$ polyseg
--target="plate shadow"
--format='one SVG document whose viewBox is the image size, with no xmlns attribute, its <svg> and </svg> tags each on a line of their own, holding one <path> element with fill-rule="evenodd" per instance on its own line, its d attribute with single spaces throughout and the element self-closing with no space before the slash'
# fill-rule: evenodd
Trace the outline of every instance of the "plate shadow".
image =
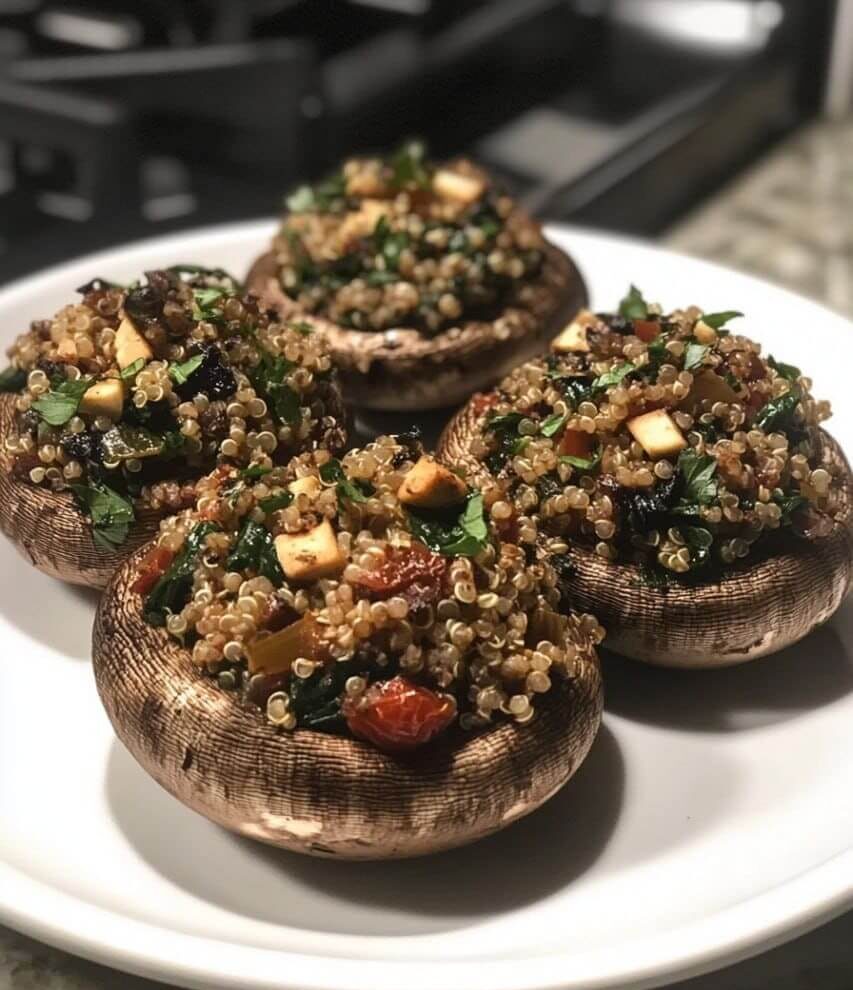
<svg viewBox="0 0 853 990">
<path fill-rule="evenodd" d="M 594 864 L 604 850 L 620 816 L 625 782 L 624 761 L 616 738 L 605 725 L 585 762 L 570 782 L 542 808 L 503 831 L 464 848 L 417 859 L 368 863 L 353 863 L 318 859 L 284 851 L 233 835 L 199 817 L 161 790 L 115 741 L 108 762 L 105 784 L 108 803 L 117 825 L 141 857 L 161 875 L 190 894 L 229 911 L 264 922 L 311 930 L 390 935 L 453 929 L 539 901 L 573 882 Z"/>
<path fill-rule="evenodd" d="M 653 666 L 623 658 L 602 649 L 606 688 L 605 705 L 608 710 L 636 721 L 688 730 L 730 732 L 754 729 L 788 720 L 838 700 L 853 690 L 853 653 L 842 636 L 840 622 L 848 623 L 851 607 L 849 603 L 836 619 L 814 631 L 805 640 L 773 655 L 733 667 L 704 671 L 679 670 Z"/>
</svg>

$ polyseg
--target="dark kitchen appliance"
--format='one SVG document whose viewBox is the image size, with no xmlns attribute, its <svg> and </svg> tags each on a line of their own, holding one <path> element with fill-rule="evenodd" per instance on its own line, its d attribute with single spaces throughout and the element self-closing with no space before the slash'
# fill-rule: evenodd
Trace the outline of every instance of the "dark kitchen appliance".
<svg viewBox="0 0 853 990">
<path fill-rule="evenodd" d="M 761 150 L 816 111 L 819 106 L 835 4 L 827 0 L 539 0 L 0 0 L 0 281 L 98 247 L 188 226 L 275 213 L 284 190 L 298 179 L 320 174 L 347 151 L 388 148 L 404 136 L 423 134 L 438 155 L 468 150 L 484 159 L 544 216 L 654 234 Z"/>
</svg>

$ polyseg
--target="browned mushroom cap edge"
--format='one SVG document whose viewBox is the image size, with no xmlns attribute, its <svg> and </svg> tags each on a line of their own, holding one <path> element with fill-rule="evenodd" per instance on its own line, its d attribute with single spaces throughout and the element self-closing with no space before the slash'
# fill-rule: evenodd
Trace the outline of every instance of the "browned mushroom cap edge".
<svg viewBox="0 0 853 990">
<path fill-rule="evenodd" d="M 555 245 L 546 242 L 542 270 L 538 279 L 527 286 L 530 295 L 524 306 L 507 306 L 502 313 L 521 312 L 524 331 L 501 341 L 495 333 L 495 321 L 468 321 L 457 329 L 449 329 L 430 338 L 409 327 L 380 332 L 346 329 L 327 319 L 303 312 L 280 288 L 274 255 L 269 251 L 255 260 L 246 278 L 246 287 L 285 319 L 305 320 L 326 334 L 348 401 L 365 408 L 392 411 L 416 411 L 446 407 L 464 401 L 471 393 L 498 380 L 513 367 L 535 355 L 589 301 L 584 280 L 573 260 Z"/>
<path fill-rule="evenodd" d="M 102 589 L 129 553 L 148 541 L 157 533 L 162 512 L 137 512 L 137 520 L 131 528 L 125 543 L 111 551 L 95 545 L 90 524 L 69 492 L 55 492 L 46 487 L 35 485 L 15 476 L 10 457 L 5 453 L 4 442 L 13 427 L 15 394 L 0 395 L 0 528 L 27 560 L 44 573 L 67 582 Z"/>
<path fill-rule="evenodd" d="M 277 734 L 260 711 L 245 704 L 194 668 L 188 650 L 142 620 L 140 598 L 129 590 L 144 546 L 118 570 L 100 601 L 93 633 L 94 670 L 99 693 L 119 738 L 148 773 L 180 801 L 229 830 L 301 853 L 345 859 L 377 859 L 415 856 L 462 845 L 492 833 L 537 808 L 570 778 L 587 754 L 601 722 L 602 690 L 598 661 L 580 661 L 578 676 L 537 700 L 537 716 L 527 727 L 503 723 L 471 737 L 460 733 L 445 745 L 435 744 L 408 758 L 396 759 L 358 741 L 304 730 Z"/>
<path fill-rule="evenodd" d="M 809 541 L 781 534 L 767 555 L 729 570 L 720 581 L 700 585 L 654 588 L 643 584 L 638 566 L 607 562 L 586 548 L 572 546 L 568 552 L 576 571 L 566 582 L 573 608 L 594 613 L 606 630 L 605 646 L 617 653 L 655 665 L 690 668 L 710 668 L 736 664 L 777 652 L 799 640 L 831 617 L 846 596 L 853 578 L 853 479 L 843 451 L 829 434 L 821 430 L 823 461 L 842 467 L 845 479 L 841 508 L 829 536 Z M 482 431 L 490 396 L 475 396 L 448 424 L 438 442 L 437 455 L 447 463 L 465 468 L 472 480 L 485 477 L 485 467 L 469 454 L 470 439 Z"/>
</svg>

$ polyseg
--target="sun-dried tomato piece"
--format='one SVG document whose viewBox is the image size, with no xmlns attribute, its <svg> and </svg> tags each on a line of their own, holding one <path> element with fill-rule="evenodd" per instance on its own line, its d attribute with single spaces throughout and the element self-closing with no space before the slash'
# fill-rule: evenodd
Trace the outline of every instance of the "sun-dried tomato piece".
<svg viewBox="0 0 853 990">
<path fill-rule="evenodd" d="M 437 599 L 441 593 L 443 581 L 448 568 L 448 558 L 430 551 L 424 544 L 415 542 L 409 548 L 390 548 L 386 550 L 384 561 L 378 568 L 367 573 L 360 580 L 359 585 L 366 590 L 368 597 L 378 600 L 400 595 L 410 600 L 415 598 L 422 604 L 428 604 Z"/>
<path fill-rule="evenodd" d="M 429 689 L 416 685 L 404 677 L 398 676 L 390 680 L 373 684 L 359 699 L 346 698 L 342 706 L 342 711 L 352 734 L 371 743 L 384 752 L 405 752 L 427 743 L 451 724 L 456 716 L 456 705 L 452 698 L 439 695 Z"/>
<path fill-rule="evenodd" d="M 634 320 L 633 325 L 634 333 L 638 338 L 644 342 L 649 343 L 655 340 L 658 336 L 660 332 L 660 325 L 657 321 L 649 320 Z"/>
<path fill-rule="evenodd" d="M 594 445 L 592 435 L 584 431 L 571 429 L 566 429 L 563 433 L 558 446 L 558 454 L 586 458 L 590 456 Z"/>
<path fill-rule="evenodd" d="M 156 546 L 145 555 L 140 562 L 138 575 L 131 586 L 131 592 L 145 596 L 152 590 L 154 586 L 170 566 L 175 556 L 175 552 L 161 546 Z"/>
<path fill-rule="evenodd" d="M 497 404 L 499 400 L 497 394 L 493 393 L 475 393 L 471 400 L 472 407 L 476 415 L 481 415 Z"/>
</svg>

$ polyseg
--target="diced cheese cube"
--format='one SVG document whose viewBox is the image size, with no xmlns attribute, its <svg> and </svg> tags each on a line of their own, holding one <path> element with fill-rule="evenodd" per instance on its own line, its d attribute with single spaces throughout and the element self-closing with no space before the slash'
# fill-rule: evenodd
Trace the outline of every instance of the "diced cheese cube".
<svg viewBox="0 0 853 990">
<path fill-rule="evenodd" d="M 700 344 L 708 345 L 713 343 L 717 338 L 717 333 L 715 329 L 700 319 L 695 325 L 693 331 L 693 335 Z"/>
<path fill-rule="evenodd" d="M 568 325 L 552 342 L 552 349 L 560 353 L 581 352 L 587 352 L 591 349 L 587 339 L 587 326 L 575 321 Z"/>
<path fill-rule="evenodd" d="M 737 395 L 730 385 L 719 375 L 715 371 L 705 370 L 696 375 L 684 404 L 692 407 L 703 400 L 708 400 L 713 403 L 717 402 L 734 403 L 738 401 Z"/>
<path fill-rule="evenodd" d="M 481 198 L 485 191 L 485 182 L 477 176 L 467 175 L 447 169 L 438 169 L 433 177 L 432 184 L 433 190 L 440 198 L 465 205 L 472 204 Z"/>
<path fill-rule="evenodd" d="M 85 392 L 80 402 L 79 413 L 95 416 L 104 415 L 114 420 L 120 420 L 124 402 L 124 392 L 122 383 L 119 379 L 113 378 L 97 382 Z"/>
<path fill-rule="evenodd" d="M 288 489 L 292 494 L 297 495 L 304 493 L 314 496 L 321 490 L 322 486 L 318 477 L 313 475 L 309 475 L 298 479 L 288 485 Z"/>
<path fill-rule="evenodd" d="M 467 486 L 463 480 L 429 455 L 423 455 L 406 475 L 398 491 L 398 497 L 401 503 L 427 508 L 436 508 L 450 505 L 460 502 L 467 493 Z"/>
<path fill-rule="evenodd" d="M 287 578 L 296 581 L 307 581 L 334 576 L 340 573 L 346 565 L 346 561 L 338 545 L 336 535 L 329 521 L 325 520 L 310 531 L 296 534 L 281 534 L 275 538 L 275 548 L 282 569 Z"/>
<path fill-rule="evenodd" d="M 116 359 L 118 365 L 122 370 L 141 358 L 147 361 L 153 359 L 153 352 L 148 342 L 137 329 L 128 317 L 124 317 L 117 330 L 115 339 Z"/>
<path fill-rule="evenodd" d="M 346 216 L 337 231 L 336 238 L 341 249 L 345 248 L 354 242 L 371 235 L 382 216 L 388 216 L 391 212 L 391 205 L 386 201 L 375 199 L 365 199 L 360 205 L 359 210 Z"/>
<path fill-rule="evenodd" d="M 677 453 L 687 446 L 687 441 L 666 410 L 660 409 L 627 420 L 627 428 L 651 458 L 666 457 Z"/>
<path fill-rule="evenodd" d="M 76 361 L 78 355 L 77 346 L 73 339 L 69 337 L 65 337 L 59 342 L 57 349 L 58 356 L 61 360 Z"/>
</svg>

